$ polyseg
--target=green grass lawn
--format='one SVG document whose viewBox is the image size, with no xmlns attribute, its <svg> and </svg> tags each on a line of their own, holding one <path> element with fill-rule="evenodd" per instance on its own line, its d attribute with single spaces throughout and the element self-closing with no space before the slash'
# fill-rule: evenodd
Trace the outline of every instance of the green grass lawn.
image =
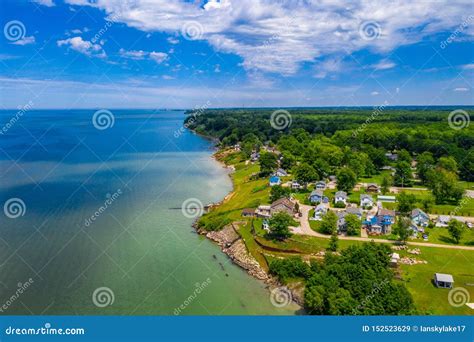
<svg viewBox="0 0 474 342">
<path fill-rule="evenodd" d="M 425 232 L 429 235 L 427 242 L 432 243 L 454 245 L 455 243 L 450 236 L 449 232 L 448 232 L 447 228 L 441 227 L 437 227 L 433 228 L 425 228 Z M 465 228 L 462 238 L 459 244 L 460 245 L 474 246 L 474 229 Z M 425 242 L 420 238 L 411 241 Z"/>
<path fill-rule="evenodd" d="M 381 172 L 370 177 L 364 177 L 360 179 L 360 182 L 365 183 L 375 183 L 379 185 L 383 184 L 382 183 L 383 176 L 386 175 L 390 176 L 392 171 L 388 170 L 382 170 L 384 171 L 379 171 Z"/>
</svg>

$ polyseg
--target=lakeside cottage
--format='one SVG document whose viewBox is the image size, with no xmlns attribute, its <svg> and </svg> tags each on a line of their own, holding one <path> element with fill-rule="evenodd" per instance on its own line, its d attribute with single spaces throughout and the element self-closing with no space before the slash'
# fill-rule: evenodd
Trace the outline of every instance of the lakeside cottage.
<svg viewBox="0 0 474 342">
<path fill-rule="evenodd" d="M 322 190 L 314 190 L 310 193 L 309 198 L 310 202 L 313 203 L 322 203 L 324 198 L 325 198 L 324 194 Z"/>
<path fill-rule="evenodd" d="M 363 223 L 367 229 L 368 233 L 375 234 L 390 234 L 392 226 L 395 222 L 395 211 L 382 208 L 379 208 L 376 216 L 368 216 Z"/>
<path fill-rule="evenodd" d="M 260 157 L 260 153 L 256 152 L 253 152 L 250 157 L 251 157 L 251 161 L 254 162 L 258 161 Z"/>
<path fill-rule="evenodd" d="M 361 194 L 360 197 L 360 207 L 365 208 L 373 207 L 374 205 L 374 201 L 371 195 L 365 194 Z"/>
<path fill-rule="evenodd" d="M 322 217 L 326 214 L 328 210 L 327 206 L 323 204 L 320 204 L 316 206 L 314 213 L 314 220 L 318 221 L 322 220 Z"/>
<path fill-rule="evenodd" d="M 452 288 L 454 283 L 454 280 L 452 275 L 448 274 L 435 273 L 434 275 L 434 279 L 433 280 L 435 284 L 438 288 Z"/>
<path fill-rule="evenodd" d="M 447 227 L 450 219 L 450 217 L 445 215 L 441 215 L 437 218 L 435 226 L 438 227 Z"/>
<path fill-rule="evenodd" d="M 371 193 L 378 193 L 380 192 L 380 188 L 377 184 L 373 183 L 369 183 L 366 187 L 366 192 Z"/>
<path fill-rule="evenodd" d="M 256 210 L 252 208 L 246 208 L 242 210 L 242 214 L 240 214 L 244 217 L 254 217 L 255 215 Z"/>
<path fill-rule="evenodd" d="M 343 191 L 337 191 L 335 194 L 334 202 L 336 203 L 341 202 L 345 204 L 346 206 L 347 202 L 347 193 Z"/>
<path fill-rule="evenodd" d="M 269 205 L 259 205 L 256 211 L 255 212 L 255 216 L 261 218 L 267 218 L 271 217 L 271 206 Z"/>
<path fill-rule="evenodd" d="M 427 227 L 429 223 L 430 220 L 428 215 L 420 209 L 416 208 L 417 209 L 413 209 L 411 213 L 411 217 L 412 223 L 416 226 Z"/>
<path fill-rule="evenodd" d="M 299 190 L 303 188 L 303 187 L 300 183 L 296 181 L 292 181 L 291 184 L 291 189 L 295 190 Z"/>
<path fill-rule="evenodd" d="M 296 213 L 296 204 L 288 199 L 289 198 L 282 198 L 272 203 L 270 209 L 270 214 L 273 215 L 276 213 L 281 212 L 285 212 L 292 216 Z"/>
<path fill-rule="evenodd" d="M 283 177 L 288 176 L 288 174 L 284 169 L 281 168 L 277 169 L 277 170 L 274 175 L 279 177 Z"/>
<path fill-rule="evenodd" d="M 315 189 L 320 190 L 325 190 L 326 188 L 326 182 L 324 181 L 319 181 L 315 183 Z"/>
<path fill-rule="evenodd" d="M 270 177 L 269 181 L 269 185 L 271 186 L 280 185 L 281 183 L 280 177 L 276 176 L 271 176 L 273 177 Z"/>
</svg>

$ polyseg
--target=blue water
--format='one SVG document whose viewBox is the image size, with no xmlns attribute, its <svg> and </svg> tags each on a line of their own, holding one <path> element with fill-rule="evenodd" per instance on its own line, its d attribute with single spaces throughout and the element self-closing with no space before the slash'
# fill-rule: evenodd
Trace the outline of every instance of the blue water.
<svg viewBox="0 0 474 342">
<path fill-rule="evenodd" d="M 195 233 L 191 226 L 193 218 L 184 216 L 179 208 L 187 198 L 197 198 L 204 204 L 220 200 L 231 190 L 231 183 L 226 170 L 211 158 L 212 148 L 210 142 L 182 128 L 184 113 L 180 111 L 113 110 L 114 125 L 105 129 L 97 129 L 93 123 L 94 110 L 54 111 L 26 111 L 22 117 L 14 111 L 0 111 L 0 124 L 3 128 L 0 138 L 0 202 L 2 206 L 11 199 L 22 201 L 19 213 L 10 207 L 0 214 L 0 308 L 3 314 L 118 314 L 131 315 L 170 314 L 292 314 L 295 308 L 275 308 L 270 302 L 265 286 L 231 263 L 216 245 Z"/>
</svg>

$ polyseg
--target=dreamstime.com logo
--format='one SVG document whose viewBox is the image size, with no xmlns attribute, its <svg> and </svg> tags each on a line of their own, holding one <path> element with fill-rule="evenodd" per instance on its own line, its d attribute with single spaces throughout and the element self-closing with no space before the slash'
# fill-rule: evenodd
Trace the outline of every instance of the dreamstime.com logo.
<svg viewBox="0 0 474 342">
<path fill-rule="evenodd" d="M 108 110 L 104 109 L 103 109 L 96 111 L 93 115 L 92 120 L 94 127 L 99 130 L 105 130 L 114 126 L 115 120 L 113 113 Z"/>
<path fill-rule="evenodd" d="M 448 297 L 448 301 L 451 306 L 456 307 L 461 307 L 468 303 L 470 300 L 470 295 L 467 289 L 466 289 L 462 287 L 455 287 L 449 291 Z"/>
<path fill-rule="evenodd" d="M 270 121 L 271 127 L 277 130 L 283 130 L 291 126 L 292 121 L 292 117 L 290 113 L 285 110 L 281 109 L 273 112 L 270 117 Z"/>
<path fill-rule="evenodd" d="M 178 315 L 188 307 L 204 290 L 204 289 L 208 287 L 211 283 L 212 282 L 210 278 L 207 278 L 204 282 L 195 284 L 195 288 L 191 295 L 190 295 L 185 299 L 183 303 L 178 306 L 180 307 L 175 308 L 173 312 L 175 314 L 173 315 Z"/>
<path fill-rule="evenodd" d="M 373 21 L 365 21 L 360 24 L 359 29 L 359 34 L 364 40 L 371 41 L 377 39 L 381 34 L 381 28 L 379 24 L 377 22 Z"/>
<path fill-rule="evenodd" d="M 85 220 L 84 224 L 87 228 L 88 227 L 93 224 L 94 221 L 112 205 L 122 194 L 123 193 L 121 189 L 118 189 L 117 191 L 112 194 L 108 193 L 106 196 L 107 199 L 103 202 L 105 203 L 99 207 L 90 217 Z"/>
<path fill-rule="evenodd" d="M 469 126 L 470 122 L 470 118 L 469 114 L 465 111 L 461 109 L 459 109 L 452 111 L 448 116 L 448 123 L 451 128 L 455 130 L 460 130 Z"/>
<path fill-rule="evenodd" d="M 24 25 L 21 21 L 16 20 L 12 20 L 12 21 L 7 22 L 4 27 L 4 35 L 6 39 L 12 42 L 18 41 L 24 38 L 26 33 L 26 29 Z"/>
<path fill-rule="evenodd" d="M 10 198 L 5 202 L 4 207 L 4 212 L 7 217 L 13 219 L 17 218 L 21 216 L 24 216 L 26 212 L 26 207 L 25 203 L 22 199 L 18 198 Z"/>
<path fill-rule="evenodd" d="M 288 306 L 292 301 L 292 294 L 290 290 L 286 287 L 277 287 L 272 290 L 270 294 L 270 301 L 273 306 L 280 308 Z"/>
<path fill-rule="evenodd" d="M 115 296 L 113 290 L 107 287 L 100 287 L 96 289 L 95 289 L 92 295 L 92 301 L 94 305 L 100 308 L 103 308 L 109 306 L 113 304 L 115 300 Z"/>
<path fill-rule="evenodd" d="M 18 282 L 16 291 L 0 306 L 0 312 L 2 313 L 6 311 L 14 302 L 18 300 L 23 293 L 34 283 L 34 279 L 30 278 L 24 283 L 19 283 Z"/>
<path fill-rule="evenodd" d="M 189 21 L 184 24 L 181 28 L 181 35 L 187 40 L 197 40 L 202 39 L 204 31 L 203 27 L 199 22 L 195 21 Z"/>
<path fill-rule="evenodd" d="M 183 215 L 188 218 L 194 218 L 198 217 L 202 215 L 204 210 L 204 207 L 202 203 L 199 199 L 195 198 L 188 198 L 182 203 L 181 210 Z"/>
</svg>

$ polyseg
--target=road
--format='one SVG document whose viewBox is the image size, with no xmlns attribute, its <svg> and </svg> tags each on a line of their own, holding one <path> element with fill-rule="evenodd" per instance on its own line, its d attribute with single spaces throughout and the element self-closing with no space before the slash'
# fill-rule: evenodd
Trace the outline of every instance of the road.
<svg viewBox="0 0 474 342">
<path fill-rule="evenodd" d="M 294 234 L 305 235 L 313 236 L 321 238 L 329 239 L 331 237 L 328 235 L 322 234 L 315 231 L 310 227 L 309 220 L 309 211 L 314 207 L 307 205 L 299 204 L 300 210 L 302 214 L 300 221 L 300 227 L 292 227 L 292 231 Z M 474 250 L 474 246 L 467 246 L 447 245 L 430 243 L 416 242 L 407 242 L 407 244 L 412 246 L 431 247 L 451 249 L 468 250 Z M 361 241 L 368 242 L 373 241 L 377 243 L 389 243 L 393 245 L 394 241 L 385 239 L 375 239 L 363 237 L 359 237 L 339 236 L 339 239 L 344 240 L 348 240 Z"/>
</svg>

